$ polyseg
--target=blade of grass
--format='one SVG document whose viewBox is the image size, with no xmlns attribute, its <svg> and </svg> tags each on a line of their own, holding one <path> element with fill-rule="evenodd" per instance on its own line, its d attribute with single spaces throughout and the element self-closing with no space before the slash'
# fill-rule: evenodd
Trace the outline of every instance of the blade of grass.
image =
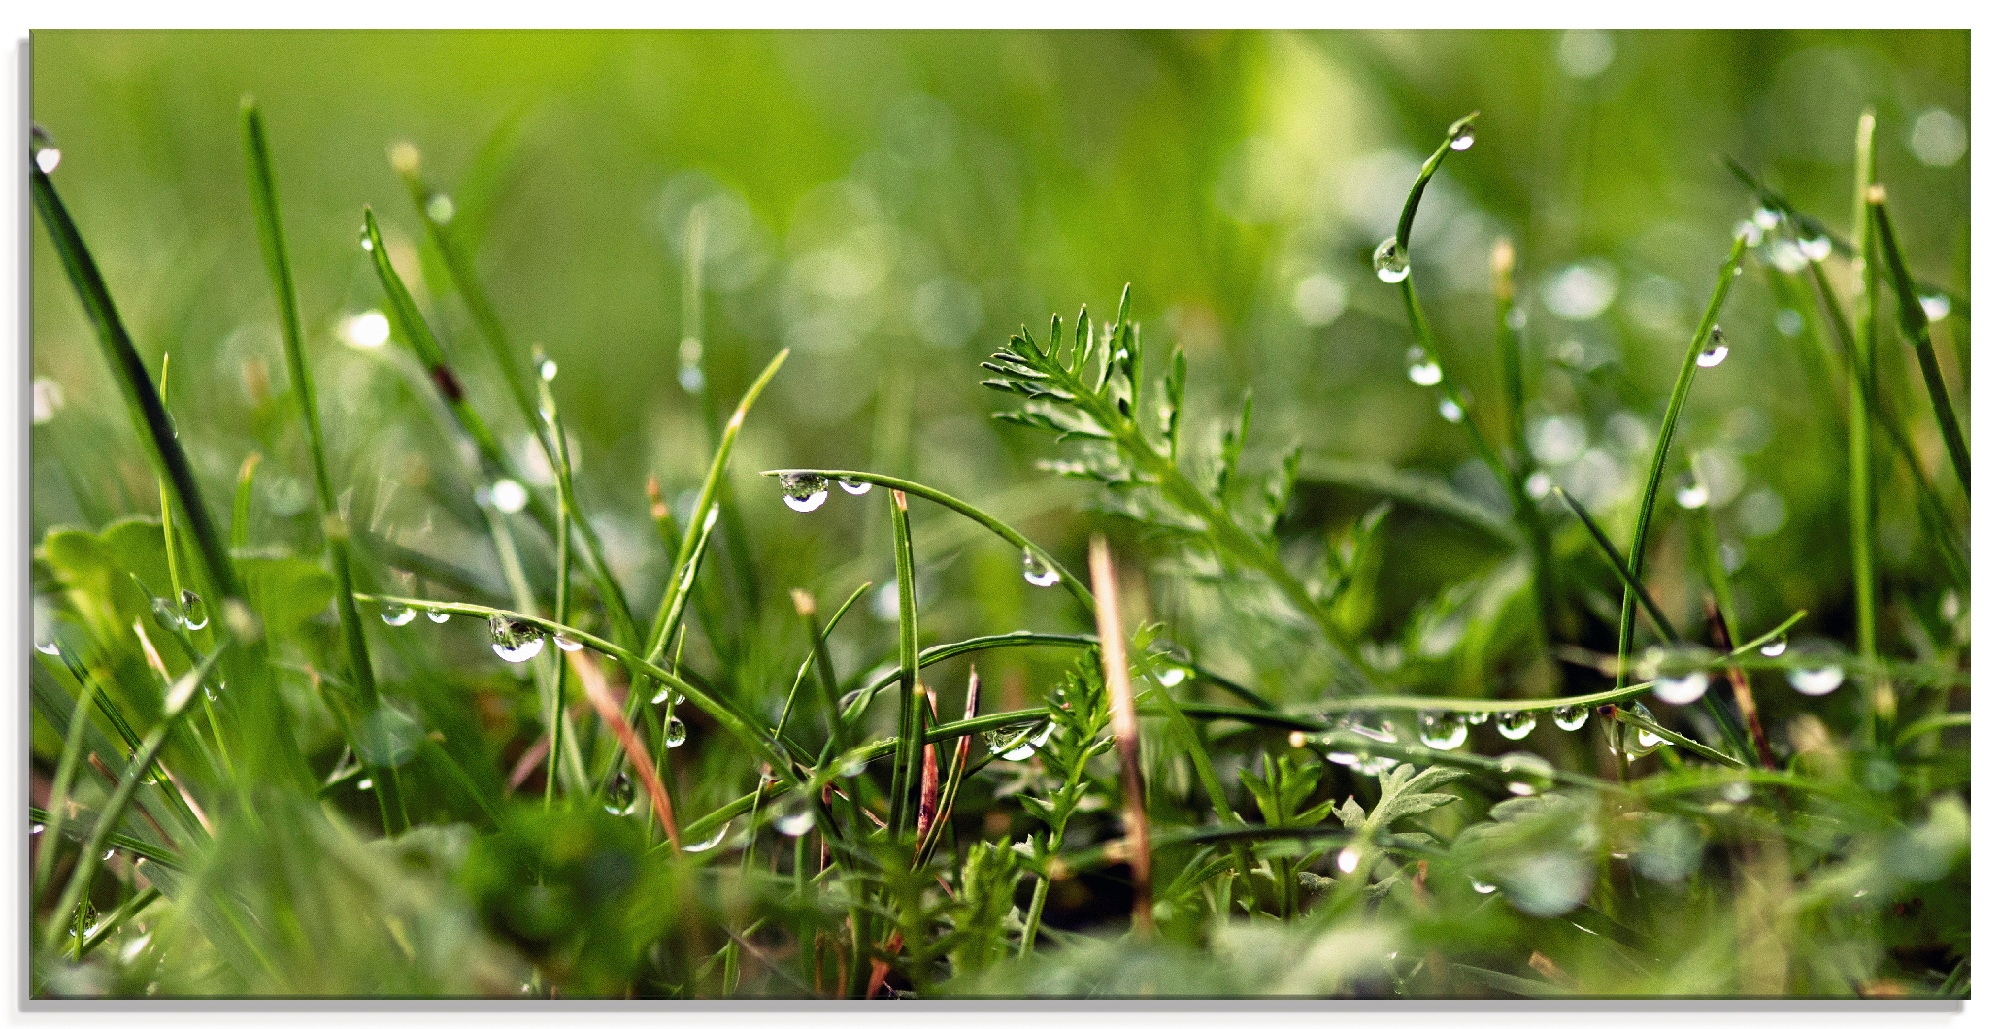
<svg viewBox="0 0 2000 1029">
<path fill-rule="evenodd" d="M 1872 437 L 1873 411 L 1868 399 L 1875 391 L 1879 325 L 1877 306 L 1879 271 L 1866 195 L 1875 183 L 1875 117 L 1872 109 L 1863 112 L 1857 123 L 1853 208 L 1855 277 L 1858 287 L 1855 304 L 1852 372 L 1849 377 L 1849 450 L 1848 503 L 1856 614 L 1856 650 L 1863 659 L 1874 659 L 1877 651 L 1877 587 Z M 1876 739 L 1874 698 L 1863 697 L 1862 738 L 1870 746 Z"/>
<path fill-rule="evenodd" d="M 158 887 L 149 887 L 136 894 L 120 906 L 109 916 L 92 927 L 82 939 L 77 951 L 78 959 L 84 958 L 125 923 L 163 896 Z"/>
<path fill-rule="evenodd" d="M 918 681 L 919 661 L 917 639 L 914 562 L 911 549 L 907 494 L 900 490 L 891 490 L 891 519 L 893 529 L 898 595 L 898 636 L 901 667 L 898 736 L 891 782 L 889 831 L 891 839 L 900 840 L 909 828 L 909 793 L 913 785 L 921 750 Z"/>
<path fill-rule="evenodd" d="M 1643 583 L 1647 536 L 1675 429 L 1691 388 L 1699 356 L 1710 343 L 1721 309 L 1745 257 L 1747 240 L 1739 234 L 1721 266 L 1710 300 L 1686 350 L 1655 444 L 1647 477 L 1641 496 L 1632 544 L 1627 552 L 1628 582 Z M 1619 672 L 1617 682 L 1624 686 L 1627 659 L 1630 651 L 1637 594 L 1627 585 L 1620 610 L 1618 645 Z"/>
<path fill-rule="evenodd" d="M 656 662 L 663 653 L 667 641 L 680 617 L 714 522 L 710 514 L 717 502 L 730 454 L 751 407 L 782 365 L 789 353 L 788 349 L 779 352 L 747 389 L 718 439 L 711 464 L 689 518 L 661 604 L 649 633 L 645 652 L 647 661 Z"/>
<path fill-rule="evenodd" d="M 1055 572 L 1063 586 L 1088 609 L 1093 605 L 1088 588 L 1076 577 L 1044 550 L 1004 522 L 972 505 L 934 488 L 910 480 L 875 473 L 836 469 L 778 469 L 760 473 L 768 477 L 815 476 L 825 480 L 828 485 L 841 480 L 874 484 L 928 500 L 968 518 L 986 528 L 1035 561 Z"/>
<path fill-rule="evenodd" d="M 592 707 L 612 731 L 646 790 L 653 814 L 660 818 L 672 851 L 677 854 L 681 851 L 681 837 L 677 826 L 671 799 L 631 725 L 626 721 L 601 672 L 579 652 L 559 652 L 558 660 L 575 666 L 578 678 Z"/>
<path fill-rule="evenodd" d="M 59 839 L 69 802 L 71 785 L 82 757 L 85 730 L 88 726 L 88 708 L 96 700 L 97 682 L 94 676 L 83 681 L 83 693 L 72 708 L 63 748 L 49 790 L 48 809 L 51 814 L 48 836 L 36 855 L 31 883 L 30 897 L 40 897 L 52 868 L 56 850 L 55 841 Z"/>
<path fill-rule="evenodd" d="M 1510 547 L 1521 547 L 1524 542 L 1517 527 L 1493 510 L 1456 492 L 1442 478 L 1319 454 L 1307 454 L 1303 460 L 1300 471 L 1300 482 L 1328 482 L 1377 494 L 1390 499 L 1436 512 L 1483 531 Z"/>
<path fill-rule="evenodd" d="M 1867 196 L 1880 253 L 1887 267 L 1892 288 L 1898 300 L 1898 322 L 1905 337 L 1915 349 L 1932 408 L 1959 480 L 1970 494 L 1971 476 L 1969 451 L 1955 414 L 1930 335 L 1929 322 L 1908 272 L 1887 211 L 1885 192 L 1881 185 L 1872 185 Z"/>
<path fill-rule="evenodd" d="M 335 585 L 334 599 L 347 659 L 349 681 L 356 691 L 356 701 L 362 712 L 371 712 L 381 703 L 363 628 L 354 601 L 350 535 L 331 480 L 314 379 L 304 353 L 303 332 L 286 245 L 266 133 L 258 107 L 247 96 L 242 103 L 241 115 L 252 204 L 266 266 L 277 300 L 286 369 L 305 425 L 321 528 Z M 384 831 L 393 835 L 409 827 L 398 774 L 393 767 L 370 764 L 369 770 L 376 783 Z M 247 504 L 239 500 L 243 520 L 247 521 Z"/>
<path fill-rule="evenodd" d="M 1527 390 L 1523 364 L 1523 312 L 1516 306 L 1515 253 L 1511 240 L 1502 238 L 1494 244 L 1491 261 L 1495 299 L 1496 334 L 1500 342 L 1507 417 L 1507 441 L 1513 455 L 1509 482 L 1517 521 L 1527 540 L 1542 638 L 1545 645 L 1560 639 L 1558 587 L 1547 523 L 1528 492 L 1527 481 L 1534 467 L 1533 453 L 1527 441 L 1526 422 Z"/>
<path fill-rule="evenodd" d="M 1601 553 L 1611 565 L 1626 590 L 1636 595 L 1656 630 L 1664 640 L 1674 644 L 1680 641 L 1679 635 L 1665 615 L 1659 609 L 1647 590 L 1633 578 L 1631 570 L 1612 542 L 1588 511 L 1570 494 L 1559 486 L 1551 489 L 1572 511 L 1588 531 Z"/>
<path fill-rule="evenodd" d="M 262 460 L 262 451 L 251 451 L 240 466 L 232 513 L 231 532 L 231 544 L 232 551 L 247 547 L 250 543 L 250 524 L 252 513 L 253 488 L 255 472 Z"/>
</svg>

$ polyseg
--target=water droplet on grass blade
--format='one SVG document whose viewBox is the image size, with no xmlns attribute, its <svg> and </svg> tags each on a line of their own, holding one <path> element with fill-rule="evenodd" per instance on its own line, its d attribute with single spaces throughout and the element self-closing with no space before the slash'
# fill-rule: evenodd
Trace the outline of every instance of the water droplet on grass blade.
<svg viewBox="0 0 2000 1029">
<path fill-rule="evenodd" d="M 807 513 L 817 509 L 824 504 L 828 495 L 826 479 L 816 474 L 804 473 L 784 473 L 779 476 L 785 504 L 795 512 Z"/>
<path fill-rule="evenodd" d="M 1442 372 L 1440 365 L 1422 349 L 1414 347 L 1407 354 L 1408 367 L 1407 374 L 1410 381 L 1421 386 L 1433 386 L 1441 382 Z"/>
<path fill-rule="evenodd" d="M 197 631 L 207 627 L 209 619 L 204 603 L 199 595 L 188 589 L 182 589 L 180 599 L 180 610 L 183 623 L 188 630 Z"/>
<path fill-rule="evenodd" d="M 361 248 L 365 251 L 371 251 L 375 248 L 373 241 L 370 237 L 365 223 L 359 232 L 359 240 Z"/>
<path fill-rule="evenodd" d="M 1473 878 L 1470 882 L 1473 889 L 1476 893 L 1483 894 L 1492 894 L 1497 888 L 1496 884 L 1487 883 Z"/>
<path fill-rule="evenodd" d="M 432 623 L 442 624 L 448 622 L 452 616 L 449 612 L 438 610 L 427 610 L 426 615 Z"/>
<path fill-rule="evenodd" d="M 1425 712 L 1419 715 L 1419 740 L 1433 749 L 1450 750 L 1458 747 L 1466 741 L 1469 730 L 1463 715 L 1447 712 L 1439 713 Z"/>
<path fill-rule="evenodd" d="M 1496 722 L 1496 729 L 1505 738 L 1511 740 L 1520 740 L 1530 734 L 1537 724 L 1537 715 L 1531 711 L 1511 711 L 1499 713 Z"/>
<path fill-rule="evenodd" d="M 1587 722 L 1589 715 L 1589 709 L 1581 705 L 1570 705 L 1555 709 L 1552 713 L 1552 722 L 1560 729 L 1564 731 L 1575 731 L 1579 729 Z"/>
<path fill-rule="evenodd" d="M 674 716 L 669 716 L 664 727 L 664 740 L 667 747 L 672 748 L 678 748 L 686 743 L 688 736 L 688 730 L 684 720 Z"/>
<path fill-rule="evenodd" d="M 1188 672 L 1185 668 L 1175 665 L 1166 665 L 1155 676 L 1156 681 L 1163 687 L 1174 687 L 1187 679 Z"/>
<path fill-rule="evenodd" d="M 1824 260 L 1831 255 L 1832 249 L 1831 239 L 1823 236 L 1816 236 L 1798 240 L 1798 247 L 1800 251 L 1807 259 L 1816 263 Z"/>
<path fill-rule="evenodd" d="M 689 844 L 683 847 L 684 852 L 692 852 L 697 853 L 713 849 L 720 844 L 726 835 L 733 821 L 723 823 L 712 838 L 702 842 Z"/>
<path fill-rule="evenodd" d="M 552 382 L 558 373 L 558 366 L 553 359 L 543 358 L 538 366 L 538 373 L 545 382 Z"/>
<path fill-rule="evenodd" d="M 1946 319 L 1952 311 L 1952 305 L 1949 297 L 1942 294 L 1932 294 L 1919 297 L 1919 303 L 1926 318 L 1931 322 L 1937 322 Z"/>
<path fill-rule="evenodd" d="M 59 165 L 63 155 L 59 149 L 52 147 L 44 147 L 35 152 L 35 163 L 45 176 L 53 173 Z"/>
<path fill-rule="evenodd" d="M 528 500 L 528 495 L 524 486 L 516 480 L 509 478 L 502 478 L 493 483 L 490 493 L 490 499 L 495 509 L 503 513 L 510 514 L 517 513 L 524 509 Z"/>
<path fill-rule="evenodd" d="M 416 611 L 404 605 L 398 604 L 384 604 L 381 609 L 380 615 L 385 624 L 392 626 L 401 626 L 409 624 L 416 616 Z"/>
<path fill-rule="evenodd" d="M 1373 264 L 1378 278 L 1385 283 L 1398 283 L 1408 278 L 1410 269 L 1407 251 L 1399 244 L 1393 236 L 1382 241 L 1373 253 Z"/>
<path fill-rule="evenodd" d="M 1023 550 L 1023 579 L 1031 585 L 1038 587 L 1047 587 L 1058 581 L 1059 575 L 1053 566 L 1043 560 L 1033 552 Z"/>
<path fill-rule="evenodd" d="M 1357 869 L 1360 859 L 1360 852 L 1354 847 L 1350 846 L 1342 849 L 1339 853 L 1336 860 L 1339 871 L 1343 874 L 1351 874 Z"/>
<path fill-rule="evenodd" d="M 356 786 L 358 790 L 367 791 L 373 789 L 374 784 L 372 778 L 364 778 L 357 781 Z"/>
<path fill-rule="evenodd" d="M 1466 151 L 1475 145 L 1476 138 L 1474 129 L 1470 124 L 1458 126 L 1451 134 L 1448 141 L 1449 148 L 1454 151 Z"/>
<path fill-rule="evenodd" d="M 1710 494 L 1708 488 L 1703 484 L 1697 481 L 1679 487 L 1676 493 L 1676 502 L 1682 508 L 1688 510 L 1696 510 L 1707 506 L 1710 500 Z"/>
<path fill-rule="evenodd" d="M 440 225 L 449 224 L 455 215 L 455 204 L 449 195 L 442 193 L 438 193 L 431 196 L 425 206 L 425 213 L 432 221 Z"/>
<path fill-rule="evenodd" d="M 1776 210 L 1761 207 L 1752 214 L 1752 221 L 1760 228 L 1768 231 L 1777 227 L 1781 219 L 1782 215 Z"/>
<path fill-rule="evenodd" d="M 560 650 L 567 652 L 574 652 L 583 649 L 584 644 L 559 633 L 553 636 L 554 642 Z"/>
<path fill-rule="evenodd" d="M 1438 410 L 1441 417 L 1448 422 L 1456 424 L 1462 421 L 1464 417 L 1464 411 L 1459 404 L 1449 398 L 1440 399 Z"/>
<path fill-rule="evenodd" d="M 1770 658 L 1775 658 L 1783 655 L 1788 647 L 1788 642 L 1785 636 L 1781 635 L 1758 648 L 1760 655 Z"/>
<path fill-rule="evenodd" d="M 1708 344 L 1696 357 L 1697 366 L 1704 369 L 1718 367 L 1729 355 L 1729 348 L 1719 327 L 1714 327 L 1711 331 Z"/>
<path fill-rule="evenodd" d="M 35 649 L 44 654 L 55 656 L 60 654 L 60 647 L 58 643 L 52 640 L 40 641 L 35 644 Z"/>
<path fill-rule="evenodd" d="M 1830 693 L 1842 685 L 1845 679 L 1845 670 L 1838 665 L 1815 669 L 1797 668 L 1789 671 L 1787 677 L 1789 683 L 1799 693 L 1809 696 L 1822 696 Z"/>
<path fill-rule="evenodd" d="M 162 625 L 170 629 L 179 629 L 183 627 L 184 623 L 179 613 L 171 603 L 164 598 L 155 597 L 152 602 L 152 607 L 156 620 Z"/>
<path fill-rule="evenodd" d="M 783 835 L 794 838 L 802 836 L 811 831 L 814 823 L 814 812 L 811 804 L 801 798 L 794 796 L 786 801 L 773 823 L 775 829 Z"/>
<path fill-rule="evenodd" d="M 540 653 L 544 648 L 546 640 L 541 630 L 532 624 L 496 615 L 489 618 L 489 630 L 492 636 L 492 647 L 497 656 L 511 663 L 520 663 L 528 661 Z"/>
<path fill-rule="evenodd" d="M 1710 677 L 1706 671 L 1698 671 L 1679 677 L 1663 676 L 1653 681 L 1653 691 L 1655 696 L 1667 703 L 1678 705 L 1688 704 L 1700 699 L 1708 691 Z"/>
<path fill-rule="evenodd" d="M 839 484 L 845 492 L 851 495 L 866 495 L 873 487 L 873 483 L 865 481 L 850 479 L 842 479 Z"/>
<path fill-rule="evenodd" d="M 338 333 L 346 344 L 359 349 L 374 349 L 383 346 L 391 336 L 391 327 L 386 315 L 376 310 L 369 310 L 344 319 L 340 323 Z"/>
</svg>

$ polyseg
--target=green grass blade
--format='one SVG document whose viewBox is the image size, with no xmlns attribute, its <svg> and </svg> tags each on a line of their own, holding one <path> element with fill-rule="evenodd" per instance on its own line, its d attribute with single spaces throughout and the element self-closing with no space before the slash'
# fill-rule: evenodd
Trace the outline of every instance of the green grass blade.
<svg viewBox="0 0 2000 1029">
<path fill-rule="evenodd" d="M 1892 288 L 1898 300 L 1898 322 L 1904 335 L 1915 349 L 1932 408 L 1959 480 L 1969 494 L 1972 480 L 1968 448 L 1954 411 L 1930 335 L 1929 320 L 1918 297 L 1895 236 L 1881 187 L 1872 187 L 1869 199 L 1873 227 L 1878 237 L 1879 252 L 1884 258 Z"/>
<path fill-rule="evenodd" d="M 1873 409 L 1868 399 L 1877 389 L 1876 359 L 1879 334 L 1877 303 L 1879 272 L 1878 249 L 1866 200 L 1875 180 L 1875 116 L 1872 110 L 1864 111 L 1857 123 L 1853 214 L 1856 272 L 1859 288 L 1855 302 L 1852 372 L 1849 377 L 1848 420 L 1849 463 L 1848 494 L 1851 557 L 1853 562 L 1857 653 L 1871 660 L 1877 653 L 1877 618 L 1876 503 L 1874 487 L 1872 440 Z M 1863 699 L 1863 740 L 1871 744 L 1875 738 L 1876 704 L 1870 699 Z"/>
<path fill-rule="evenodd" d="M 1653 451 L 1647 478 L 1641 496 L 1632 545 L 1627 552 L 1629 581 L 1642 583 L 1648 531 L 1676 426 L 1692 386 L 1699 355 L 1709 345 L 1723 306 L 1745 257 L 1748 240 L 1739 234 L 1722 264 L 1710 299 L 1685 353 Z M 1635 614 L 1636 595 L 1628 586 L 1621 605 L 1618 643 L 1619 685 L 1623 685 Z"/>
<path fill-rule="evenodd" d="M 898 740 L 891 786 L 889 832 L 892 839 L 900 840 L 910 828 L 909 794 L 914 785 L 922 749 L 920 739 L 921 700 L 918 689 L 918 653 L 915 596 L 915 575 L 908 520 L 907 494 L 899 490 L 892 493 L 891 518 L 893 528 L 898 592 L 898 636 L 901 665 L 899 703 Z"/>
<path fill-rule="evenodd" d="M 346 652 L 349 675 L 361 711 L 370 712 L 381 702 L 365 635 L 354 600 L 350 535 L 332 483 L 313 374 L 305 356 L 302 324 L 297 305 L 296 289 L 285 244 L 276 186 L 263 119 L 254 102 L 246 98 L 241 113 L 252 204 L 266 265 L 276 295 L 287 371 L 300 407 L 311 459 L 316 499 L 331 572 L 335 582 L 335 604 Z M 377 782 L 385 832 L 396 833 L 408 826 L 396 769 L 384 766 L 369 766 Z M 247 522 L 247 504 L 239 503 L 245 509 L 240 518 Z"/>
<path fill-rule="evenodd" d="M 83 694 L 72 707 L 69 724 L 66 728 L 64 745 L 50 786 L 48 803 L 51 816 L 48 827 L 51 834 L 37 853 L 33 868 L 30 897 L 39 897 L 50 873 L 57 848 L 53 845 L 62 830 L 64 818 L 69 805 L 70 788 L 82 756 L 85 730 L 88 726 L 88 708 L 96 700 L 97 682 L 95 676 L 83 680 Z"/>
<path fill-rule="evenodd" d="M 928 500 L 964 516 L 986 528 L 1035 561 L 1054 571 L 1063 585 L 1088 610 L 1094 610 L 1093 601 L 1085 585 L 1044 550 L 1001 520 L 968 503 L 934 488 L 909 480 L 876 473 L 836 469 L 777 469 L 760 473 L 772 477 L 797 476 L 817 476 L 824 479 L 828 488 L 836 481 L 843 480 L 875 484 Z"/>
<path fill-rule="evenodd" d="M 1307 454 L 1300 468 L 1300 482 L 1326 482 L 1365 491 L 1441 514 L 1483 531 L 1510 547 L 1521 547 L 1524 542 L 1519 528 L 1494 510 L 1456 492 L 1442 479 L 1423 474 L 1320 454 Z"/>
<path fill-rule="evenodd" d="M 1680 638 L 1670 621 L 1659 609 L 1647 590 L 1634 578 L 1625 560 L 1618 552 L 1615 545 L 1585 508 L 1569 493 L 1558 486 L 1552 490 L 1564 501 L 1585 527 L 1603 555 L 1611 565 L 1626 590 L 1631 591 L 1639 600 L 1661 637 L 1669 642 L 1678 643 Z"/>
<path fill-rule="evenodd" d="M 645 651 L 647 662 L 657 662 L 663 653 L 668 639 L 681 614 L 713 525 L 709 510 L 716 505 L 731 451 L 751 407 L 782 365 L 789 353 L 788 349 L 779 352 L 747 389 L 719 437 L 711 464 L 687 523 L 665 594 L 649 634 Z"/>
</svg>

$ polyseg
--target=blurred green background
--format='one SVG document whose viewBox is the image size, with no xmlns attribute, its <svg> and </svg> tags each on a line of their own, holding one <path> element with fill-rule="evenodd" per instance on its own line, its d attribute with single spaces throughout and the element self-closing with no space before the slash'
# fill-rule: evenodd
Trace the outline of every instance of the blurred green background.
<svg viewBox="0 0 2000 1029">
<path fill-rule="evenodd" d="M 985 418 L 1009 401 L 979 388 L 978 361 L 1015 329 L 1087 303 L 1105 317 L 1128 281 L 1154 347 L 1186 347 L 1197 418 L 1220 417 L 1256 391 L 1252 459 L 1269 462 L 1282 447 L 1436 472 L 1470 497 L 1505 507 L 1462 439 L 1403 373 L 1408 336 L 1394 290 L 1373 278 L 1368 254 L 1391 229 L 1417 165 L 1453 119 L 1479 109 L 1478 146 L 1453 158 L 1427 195 L 1412 249 L 1449 363 L 1475 397 L 1473 415 L 1497 433 L 1500 391 L 1487 260 L 1497 236 L 1517 243 L 1536 383 L 1530 437 L 1552 475 L 1618 526 L 1629 517 L 1660 406 L 1733 229 L 1756 205 L 1719 160 L 1731 156 L 1837 227 L 1849 221 L 1854 118 L 1869 105 L 1881 115 L 1881 175 L 1916 275 L 1964 298 L 1969 249 L 1968 32 L 1505 32 L 839 32 L 37 32 L 32 39 L 33 115 L 64 153 L 57 179 L 145 354 L 172 352 L 171 404 L 218 507 L 250 449 L 266 451 L 254 537 L 262 544 L 312 540 L 304 445 L 288 408 L 272 301 L 255 242 L 236 120 L 239 97 L 254 93 L 265 110 L 337 468 L 379 534 L 499 580 L 427 386 L 397 346 L 355 347 L 350 319 L 383 303 L 355 233 L 368 203 L 483 409 L 528 461 L 531 449 L 385 155 L 394 143 L 414 143 L 514 340 L 543 345 L 562 368 L 555 387 L 576 440 L 581 493 L 639 609 L 649 610 L 666 566 L 646 515 L 644 480 L 656 474 L 684 507 L 709 455 L 699 408 L 680 386 L 684 225 L 698 207 L 709 225 L 706 374 L 725 406 L 780 346 L 794 353 L 751 419 L 732 467 L 771 625 L 787 620 L 782 586 L 841 596 L 863 579 L 891 581 L 886 519 L 872 506 L 835 501 L 810 518 L 784 510 L 760 468 L 828 465 L 906 474 L 992 508 L 1073 561 L 1092 494 L 1034 468 L 1048 441 Z M 1723 317 L 1733 356 L 1696 388 L 1680 437 L 1711 490 L 1750 625 L 1807 606 L 1820 633 L 1848 634 L 1840 382 L 1753 265 Z M 49 431 L 36 434 L 33 528 L 157 510 L 157 497 L 70 290 L 41 231 L 34 232 L 33 363 Z M 939 634 L 1075 623 L 1018 579 L 1015 554 L 937 521 L 925 601 Z M 1399 512 L 1401 539 L 1382 582 L 1382 635 L 1416 605 L 1498 552 Z M 1890 500 L 1882 520 L 1887 578 L 1934 581 L 1912 511 Z M 1307 491 L 1294 518 L 1308 536 L 1371 502 L 1340 490 Z M 1950 380 L 1963 382 L 1964 300 L 1940 330 Z M 1658 562 L 1664 602 L 1691 612 L 1697 592 L 1674 586 L 1684 560 Z"/>
</svg>

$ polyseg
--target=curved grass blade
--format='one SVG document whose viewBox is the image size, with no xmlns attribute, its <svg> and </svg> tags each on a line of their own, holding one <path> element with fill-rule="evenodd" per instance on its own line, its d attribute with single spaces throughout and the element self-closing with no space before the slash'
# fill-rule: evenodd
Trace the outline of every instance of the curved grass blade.
<svg viewBox="0 0 2000 1029">
<path fill-rule="evenodd" d="M 1553 490 L 1569 507 L 1582 523 L 1618 576 L 1625 589 L 1637 596 L 1660 636 L 1671 643 L 1680 642 L 1680 636 L 1644 587 L 1633 578 L 1624 558 L 1619 555 L 1615 545 L 1585 508 L 1570 494 L 1557 485 Z"/>
<path fill-rule="evenodd" d="M 921 751 L 921 700 L 919 694 L 914 562 L 911 547 L 907 495 L 901 490 L 892 491 L 891 519 L 893 527 L 898 594 L 898 635 L 901 666 L 899 678 L 899 732 L 891 783 L 889 831 L 892 839 L 900 840 L 910 826 L 909 793 L 913 786 Z"/>
</svg>

